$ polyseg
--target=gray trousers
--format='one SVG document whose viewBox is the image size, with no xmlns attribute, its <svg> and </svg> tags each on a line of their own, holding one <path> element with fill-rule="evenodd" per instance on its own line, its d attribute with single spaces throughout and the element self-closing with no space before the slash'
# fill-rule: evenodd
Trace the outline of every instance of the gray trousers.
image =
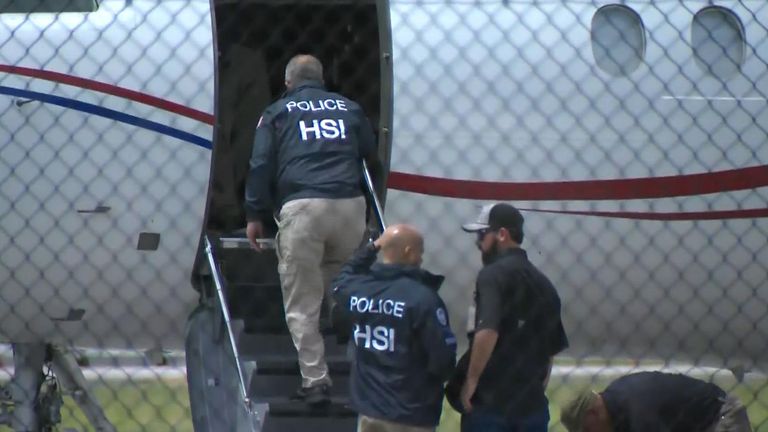
<svg viewBox="0 0 768 432">
<path fill-rule="evenodd" d="M 340 199 L 309 198 L 290 201 L 282 206 L 278 219 L 278 232 L 276 240 L 276 249 L 287 325 L 297 352 L 303 387 L 309 387 L 331 383 L 324 355 L 324 342 L 319 327 L 319 319 L 324 299 L 330 306 L 330 283 L 363 240 L 365 232 L 365 218 L 366 206 L 365 199 L 361 196 L 356 198 Z"/>
<path fill-rule="evenodd" d="M 752 432 L 752 430 L 745 406 L 735 396 L 728 395 L 720 411 L 720 416 L 717 422 L 709 428 L 707 432 Z"/>
</svg>

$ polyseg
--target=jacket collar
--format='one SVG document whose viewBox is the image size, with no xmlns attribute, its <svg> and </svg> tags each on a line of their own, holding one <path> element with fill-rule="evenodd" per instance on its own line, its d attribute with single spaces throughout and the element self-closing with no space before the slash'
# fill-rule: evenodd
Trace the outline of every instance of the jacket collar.
<svg viewBox="0 0 768 432">
<path fill-rule="evenodd" d="M 310 88 L 325 89 L 324 85 L 320 81 L 310 80 L 306 80 L 301 82 L 292 89 L 288 90 L 284 92 L 282 97 L 285 97 L 293 95 L 306 88 Z"/>
<path fill-rule="evenodd" d="M 417 267 L 398 264 L 391 264 L 375 263 L 372 267 L 372 272 L 378 277 L 384 279 L 393 279 L 401 277 L 406 277 L 414 279 L 431 288 L 437 291 L 444 281 L 445 277 L 441 275 L 438 275 Z"/>
<path fill-rule="evenodd" d="M 513 247 L 500 252 L 494 257 L 485 265 L 489 265 L 498 261 L 503 258 L 508 257 L 519 257 L 527 260 L 527 252 L 520 247 Z"/>
</svg>

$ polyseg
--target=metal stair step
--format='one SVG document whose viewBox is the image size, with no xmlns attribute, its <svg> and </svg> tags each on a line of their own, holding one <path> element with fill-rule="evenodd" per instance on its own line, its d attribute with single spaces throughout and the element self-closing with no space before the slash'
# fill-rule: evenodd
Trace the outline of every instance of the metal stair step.
<svg viewBox="0 0 768 432">
<path fill-rule="evenodd" d="M 273 397 L 271 398 L 253 398 L 258 403 L 269 403 L 269 417 L 287 417 L 310 418 L 345 418 L 356 417 L 357 413 L 350 408 L 348 397 L 331 397 L 331 402 L 328 406 L 320 408 L 315 408 L 311 407 L 302 401 L 292 401 L 284 397 Z"/>
<path fill-rule="evenodd" d="M 357 417 L 345 417 L 341 418 L 335 417 L 317 417 L 313 418 L 293 417 L 276 417 L 268 416 L 264 424 L 263 432 L 356 432 L 357 428 Z"/>
<path fill-rule="evenodd" d="M 299 375 L 299 366 L 295 356 L 289 358 L 285 356 L 265 355 L 255 357 L 259 375 Z M 334 355 L 332 356 L 326 356 L 326 362 L 332 377 L 335 375 L 348 375 L 350 371 L 350 361 L 343 355 Z"/>
<path fill-rule="evenodd" d="M 238 349 L 241 356 L 245 359 L 252 359 L 257 360 L 261 357 L 278 357 L 283 356 L 295 360 L 297 354 L 291 338 L 289 334 L 255 333 L 240 332 L 237 336 Z M 335 336 L 324 336 L 326 358 L 333 358 L 346 355 L 347 344 L 338 344 Z"/>
<path fill-rule="evenodd" d="M 251 379 L 248 391 L 250 397 L 254 400 L 261 400 L 267 398 L 280 398 L 287 399 L 295 393 L 301 383 L 301 379 L 299 375 L 262 375 L 254 374 Z M 349 391 L 349 380 L 348 376 L 332 376 L 333 385 L 330 391 L 331 397 L 348 397 Z"/>
</svg>

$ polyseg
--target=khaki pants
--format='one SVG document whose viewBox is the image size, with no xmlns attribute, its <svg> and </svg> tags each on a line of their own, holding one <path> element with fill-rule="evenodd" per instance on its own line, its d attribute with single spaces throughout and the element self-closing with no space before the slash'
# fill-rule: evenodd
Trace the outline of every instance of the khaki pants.
<svg viewBox="0 0 768 432">
<path fill-rule="evenodd" d="M 278 233 L 276 243 L 286 322 L 297 351 L 303 387 L 309 387 L 331 383 L 324 357 L 324 343 L 319 327 L 319 320 L 324 297 L 330 303 L 332 297 L 327 293 L 330 289 L 330 283 L 364 238 L 366 201 L 361 197 L 345 199 L 333 199 L 311 198 L 290 201 L 283 206 L 278 217 Z"/>
<path fill-rule="evenodd" d="M 421 427 L 406 425 L 392 422 L 384 420 L 376 419 L 362 415 L 359 415 L 357 432 L 434 432 L 436 428 Z"/>
<path fill-rule="evenodd" d="M 708 432 L 751 432 L 752 430 L 748 417 L 746 409 L 739 399 L 733 396 L 728 395 L 720 411 L 720 415 L 719 419 L 712 427 L 708 429 Z"/>
</svg>

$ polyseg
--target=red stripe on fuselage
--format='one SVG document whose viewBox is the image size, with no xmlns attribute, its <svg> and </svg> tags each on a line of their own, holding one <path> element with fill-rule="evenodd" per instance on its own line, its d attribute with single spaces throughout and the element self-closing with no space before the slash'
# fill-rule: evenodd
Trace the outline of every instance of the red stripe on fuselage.
<svg viewBox="0 0 768 432">
<path fill-rule="evenodd" d="M 0 72 L 5 72 L 11 74 L 19 75 L 51 81 L 95 91 L 120 97 L 158 108 L 209 124 L 214 124 L 214 116 L 210 114 L 173 102 L 143 93 L 109 84 L 93 80 L 51 71 L 16 66 L 4 65 L 0 65 Z"/>
<path fill-rule="evenodd" d="M 522 200 L 526 201 L 605 200 L 646 199 L 691 196 L 749 189 L 768 186 L 768 165 L 704 173 L 670 176 L 622 179 L 539 182 L 498 182 L 449 179 L 397 172 L 392 172 L 389 177 L 388 188 L 435 196 L 481 200 Z"/>
<path fill-rule="evenodd" d="M 558 210 L 534 209 L 522 209 L 520 210 L 544 213 L 604 217 L 624 219 L 666 221 L 718 220 L 735 219 L 746 219 L 763 218 L 768 217 L 768 208 L 756 209 L 747 209 L 714 211 L 688 212 L 638 212 L 616 211 L 580 211 Z"/>
</svg>

